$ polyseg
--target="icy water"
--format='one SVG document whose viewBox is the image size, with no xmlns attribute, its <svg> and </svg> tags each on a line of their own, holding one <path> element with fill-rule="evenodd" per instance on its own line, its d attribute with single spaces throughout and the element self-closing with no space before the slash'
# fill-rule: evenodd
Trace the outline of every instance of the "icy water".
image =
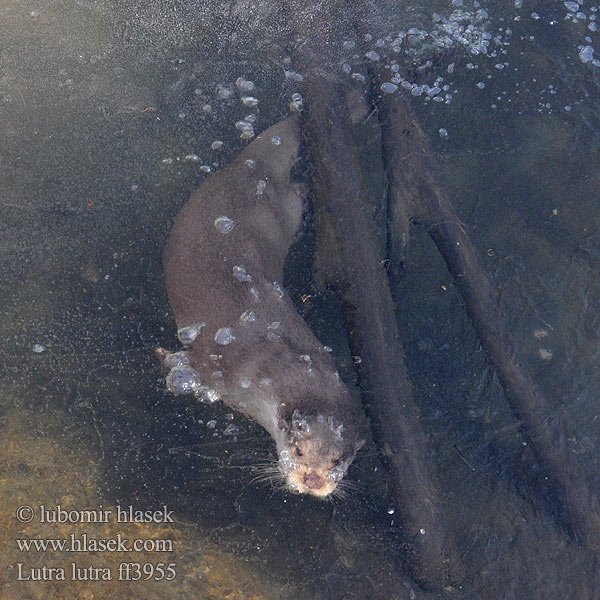
<svg viewBox="0 0 600 600">
<path fill-rule="evenodd" d="M 289 53 L 290 36 L 277 3 L 222 2 L 14 0 L 0 4 L 0 235 L 2 476 L 0 578 L 2 599 L 182 598 L 342 598 L 591 599 L 600 597 L 598 549 L 574 542 L 557 523 L 542 473 L 529 451 L 442 260 L 423 231 L 414 229 L 405 271 L 397 286 L 398 316 L 411 379 L 443 493 L 444 510 L 464 562 L 465 580 L 437 593 L 420 589 L 403 565 L 403 548 L 386 493 L 386 483 L 372 442 L 362 450 L 347 476 L 359 486 L 347 500 L 326 503 L 252 484 L 254 466 L 273 457 L 273 443 L 261 428 L 221 405 L 209 406 L 167 393 L 153 353 L 157 346 L 175 347 L 175 326 L 165 293 L 160 256 L 173 218 L 194 189 L 247 145 L 236 123 L 248 117 L 257 133 L 286 115 L 301 83 Z M 553 410 L 546 420 L 592 490 L 599 494 L 599 300 L 600 46 L 594 1 L 481 4 L 455 0 L 400 7 L 394 2 L 370 3 L 362 40 L 350 29 L 332 43 L 341 49 L 338 74 L 363 93 L 366 60 L 388 64 L 391 78 L 382 93 L 409 96 L 431 143 L 434 163 L 498 293 L 524 369 L 531 373 Z M 306 314 L 323 342 L 334 347 L 342 372 L 352 372 L 337 304 L 311 280 L 310 269 L 298 263 L 290 276 L 292 294 L 314 294 Z M 172 541 L 172 551 L 100 552 L 24 551 L 14 540 L 82 537 Z M 39 523 L 39 505 L 70 510 L 110 510 L 111 517 L 100 523 Z M 161 512 L 165 505 L 175 522 L 116 523 L 117 506 Z M 377 173 L 378 132 L 375 118 L 362 123 L 366 171 Z M 110 582 L 72 578 L 72 564 L 109 570 Z M 66 582 L 42 576 L 42 567 L 65 567 Z M 140 564 L 139 579 L 120 570 L 121 563 Z M 15 516 L 22 505 L 36 508 L 34 520 Z M 158 576 L 157 564 L 173 565 L 174 578 Z M 373 197 L 379 201 L 384 185 L 374 181 Z M 356 6 L 349 2 L 349 23 Z"/>
</svg>

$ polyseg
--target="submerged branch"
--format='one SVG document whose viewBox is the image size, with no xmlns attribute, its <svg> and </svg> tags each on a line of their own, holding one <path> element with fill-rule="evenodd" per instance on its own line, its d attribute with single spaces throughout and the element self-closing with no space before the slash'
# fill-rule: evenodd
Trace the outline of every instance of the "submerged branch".
<svg viewBox="0 0 600 600">
<path fill-rule="evenodd" d="M 406 558 L 416 579 L 428 587 L 440 588 L 454 578 L 450 573 L 458 570 L 459 561 L 452 539 L 447 535 L 438 492 L 408 379 L 387 276 L 383 268 L 374 225 L 368 211 L 360 163 L 352 140 L 351 119 L 346 102 L 346 90 L 337 77 L 324 71 L 323 64 L 335 64 L 328 43 L 336 21 L 331 7 L 315 1 L 310 7 L 289 14 L 302 41 L 295 53 L 295 63 L 304 76 L 304 93 L 303 134 L 312 166 L 312 187 L 319 209 L 327 212 L 334 225 L 340 245 L 341 263 L 346 267 L 342 282 L 336 282 L 343 296 L 352 352 L 361 356 L 360 373 L 365 389 L 378 391 L 368 395 L 367 409 L 374 428 L 374 435 L 387 468 L 392 492 L 407 548 Z"/>
<path fill-rule="evenodd" d="M 393 213 L 405 214 L 408 206 L 412 217 L 421 221 L 436 245 L 456 283 L 482 345 L 499 377 L 509 403 L 516 417 L 522 421 L 522 431 L 550 482 L 560 505 L 563 519 L 576 538 L 600 534 L 600 521 L 594 499 L 585 482 L 580 479 L 572 462 L 555 444 L 547 422 L 551 413 L 547 402 L 531 378 L 519 365 L 512 342 L 506 332 L 502 315 L 495 292 L 481 266 L 475 249 L 456 213 L 444 189 L 436 179 L 428 163 L 429 150 L 426 137 L 405 100 L 398 96 L 389 102 L 379 97 L 377 103 L 382 132 L 384 159 Z M 393 247 L 400 247 L 404 242 L 405 228 L 401 226 L 393 230 L 391 236 L 397 240 Z"/>
</svg>

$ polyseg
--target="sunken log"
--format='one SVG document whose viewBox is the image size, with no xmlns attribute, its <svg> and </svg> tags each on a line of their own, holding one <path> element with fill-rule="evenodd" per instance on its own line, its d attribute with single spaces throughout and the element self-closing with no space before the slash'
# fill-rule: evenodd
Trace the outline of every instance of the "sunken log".
<svg viewBox="0 0 600 600">
<path fill-rule="evenodd" d="M 367 209 L 367 192 L 362 181 L 361 168 L 353 142 L 350 115 L 346 102 L 346 89 L 336 74 L 335 39 L 336 24 L 345 7 L 314 1 L 297 4 L 289 0 L 288 17 L 299 39 L 294 55 L 295 66 L 304 78 L 303 136 L 312 167 L 311 182 L 317 211 L 325 211 L 337 230 L 341 262 L 345 267 L 344 280 L 336 282 L 345 306 L 345 315 L 353 354 L 360 356 L 359 373 L 363 387 L 365 403 L 388 475 L 397 515 L 401 524 L 406 551 L 402 558 L 408 563 L 416 580 L 427 587 L 440 588 L 455 579 L 460 563 L 452 539 L 446 530 L 438 491 L 408 379 L 387 276 L 385 272 L 374 225 Z"/>
<path fill-rule="evenodd" d="M 398 96 L 388 99 L 379 95 L 376 102 L 382 131 L 382 143 L 390 203 L 392 250 L 398 260 L 402 258 L 406 242 L 407 217 L 421 223 L 431 237 L 455 280 L 482 346 L 498 376 L 512 410 L 521 423 L 522 432 L 549 481 L 560 507 L 560 517 L 575 539 L 593 536 L 596 540 L 600 534 L 600 518 L 597 511 L 597 504 L 585 482 L 578 476 L 575 466 L 555 442 L 548 423 L 552 414 L 551 409 L 531 378 L 520 365 L 512 342 L 508 336 L 496 294 L 481 265 L 474 247 L 443 187 L 436 178 L 429 162 L 431 154 L 426 137 L 406 100 Z"/>
</svg>

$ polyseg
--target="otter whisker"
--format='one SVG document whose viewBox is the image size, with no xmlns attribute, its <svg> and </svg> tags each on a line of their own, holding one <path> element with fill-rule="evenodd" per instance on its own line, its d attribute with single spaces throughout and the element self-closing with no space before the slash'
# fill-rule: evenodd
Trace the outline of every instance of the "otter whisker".
<svg viewBox="0 0 600 600">
<path fill-rule="evenodd" d="M 365 484 L 358 482 L 345 479 L 339 482 L 336 491 L 339 490 L 344 494 L 357 493 L 362 493 L 366 488 Z"/>
<path fill-rule="evenodd" d="M 268 482 L 279 481 L 280 479 L 276 473 L 263 473 L 258 475 L 257 475 L 250 480 L 251 483 L 257 483 Z"/>
<path fill-rule="evenodd" d="M 268 484 L 273 487 L 277 484 L 284 483 L 282 474 L 279 467 L 279 463 L 273 461 L 255 465 L 251 468 L 255 472 L 255 476 L 250 481 L 251 484 Z"/>
</svg>

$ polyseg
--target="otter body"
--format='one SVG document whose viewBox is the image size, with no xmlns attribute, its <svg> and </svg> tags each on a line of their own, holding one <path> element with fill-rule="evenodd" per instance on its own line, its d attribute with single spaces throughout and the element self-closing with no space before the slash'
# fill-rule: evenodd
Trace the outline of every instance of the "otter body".
<svg viewBox="0 0 600 600">
<path fill-rule="evenodd" d="M 232 163 L 207 180 L 179 212 L 169 238 L 164 260 L 168 296 L 177 320 L 179 338 L 186 347 L 185 351 L 163 356 L 171 370 L 166 382 L 175 393 L 193 393 L 203 401 L 222 401 L 260 423 L 274 439 L 277 446 L 279 470 L 291 490 L 323 497 L 333 492 L 359 448 L 362 413 L 337 372 L 333 360 L 298 313 L 282 287 L 284 258 L 302 226 L 307 191 L 304 185 L 290 182 L 290 170 L 298 156 L 301 139 L 298 117 L 281 121 L 256 138 Z"/>
</svg>

